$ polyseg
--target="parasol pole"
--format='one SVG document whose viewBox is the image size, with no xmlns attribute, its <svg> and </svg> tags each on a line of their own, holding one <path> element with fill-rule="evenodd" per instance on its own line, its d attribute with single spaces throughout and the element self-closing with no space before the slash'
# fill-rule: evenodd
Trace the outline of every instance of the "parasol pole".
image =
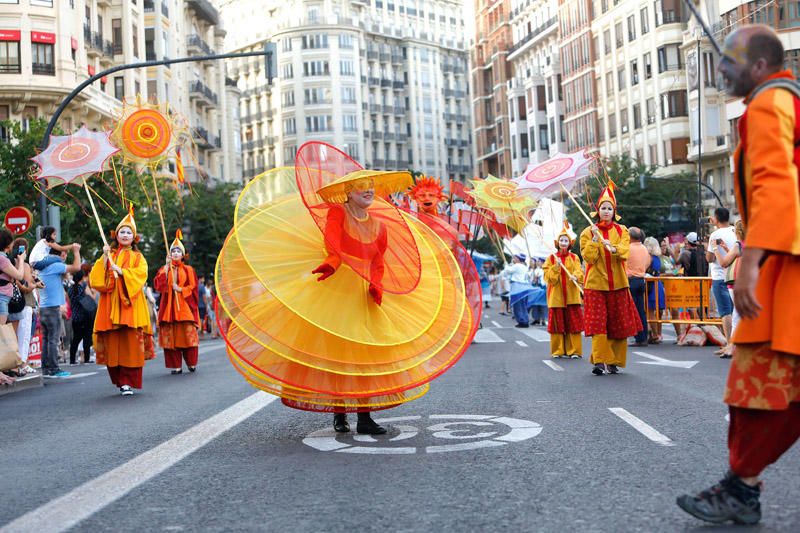
<svg viewBox="0 0 800 533">
<path fill-rule="evenodd" d="M 574 197 L 562 184 L 561 187 L 567 194 L 573 202 L 585 219 L 589 222 L 590 226 L 594 226 L 595 224 L 582 208 Z M 610 251 L 611 246 L 604 246 Z"/>
<path fill-rule="evenodd" d="M 166 252 L 167 257 L 170 257 L 170 253 L 169 246 L 163 214 L 162 204 L 159 191 L 156 182 L 154 169 L 151 166 L 150 171 L 157 201 L 158 210 Z M 176 296 L 174 287 L 171 287 L 171 292 L 173 299 L 176 303 L 176 308 L 180 311 L 180 299 Z M 168 280 L 177 275 L 177 273 L 172 271 L 171 260 L 168 268 L 167 277 Z M 173 285 L 177 282 L 173 281 Z"/>
<path fill-rule="evenodd" d="M 109 245 L 102 227 L 102 224 L 88 186 L 88 182 L 84 179 L 84 189 L 86 192 L 94 217 L 104 246 L 109 246 Z M 116 271 L 112 271 L 114 278 L 118 278 L 118 275 Z M 113 259 L 109 256 L 107 256 L 108 261 L 113 264 Z"/>
</svg>

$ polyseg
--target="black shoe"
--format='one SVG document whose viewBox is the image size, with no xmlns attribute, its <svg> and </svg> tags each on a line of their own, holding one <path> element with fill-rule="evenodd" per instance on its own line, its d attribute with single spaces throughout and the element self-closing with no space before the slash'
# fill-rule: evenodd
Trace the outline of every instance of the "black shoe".
<svg viewBox="0 0 800 533">
<path fill-rule="evenodd" d="M 196 367 L 194 367 L 190 366 L 189 368 L 188 366 L 188 370 L 193 373 L 194 372 L 196 371 Z"/>
<path fill-rule="evenodd" d="M 608 372 L 611 374 L 618 374 L 619 370 L 617 366 L 615 365 L 608 365 Z"/>
<path fill-rule="evenodd" d="M 378 435 L 387 433 L 386 429 L 375 422 L 371 417 L 369 413 L 359 413 L 358 417 L 357 430 L 358 434 L 363 434 Z"/>
<path fill-rule="evenodd" d="M 529 328 L 529 325 L 527 324 L 523 324 L 519 323 L 514 326 L 514 327 L 519 328 Z"/>
<path fill-rule="evenodd" d="M 604 364 L 600 363 L 597 363 L 592 370 L 592 373 L 595 375 L 600 376 L 604 374 Z"/>
<path fill-rule="evenodd" d="M 681 495 L 676 500 L 677 505 L 687 513 L 699 519 L 713 523 L 721 523 L 732 521 L 737 524 L 753 525 L 760 521 L 761 513 L 759 498 L 760 494 L 760 486 L 752 487 L 746 484 L 735 474 L 728 472 L 725 477 L 717 484 L 695 496 L 687 495 Z"/>
<path fill-rule="evenodd" d="M 182 369 L 173 369 L 171 372 L 172 375 L 182 374 Z"/>
<path fill-rule="evenodd" d="M 334 423 L 333 421 L 334 430 L 338 433 L 345 433 L 350 432 L 350 427 L 348 423 L 346 414 L 342 413 L 334 413 Z"/>
</svg>

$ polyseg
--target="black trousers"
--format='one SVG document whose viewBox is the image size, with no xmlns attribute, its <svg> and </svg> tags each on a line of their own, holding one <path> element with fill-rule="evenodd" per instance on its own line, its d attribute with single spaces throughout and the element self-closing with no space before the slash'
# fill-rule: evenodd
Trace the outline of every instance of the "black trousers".
<svg viewBox="0 0 800 533">
<path fill-rule="evenodd" d="M 93 325 L 91 321 L 82 322 L 72 321 L 73 336 L 70 345 L 70 364 L 75 364 L 77 351 L 79 345 L 83 340 L 83 350 L 84 354 L 83 359 L 83 363 L 88 363 L 90 358 L 90 350 L 92 346 Z"/>
</svg>

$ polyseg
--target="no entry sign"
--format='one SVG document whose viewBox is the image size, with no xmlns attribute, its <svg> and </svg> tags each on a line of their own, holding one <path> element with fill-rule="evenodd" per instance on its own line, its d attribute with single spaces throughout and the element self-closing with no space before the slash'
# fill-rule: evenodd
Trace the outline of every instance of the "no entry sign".
<svg viewBox="0 0 800 533">
<path fill-rule="evenodd" d="M 22 206 L 14 206 L 5 214 L 4 224 L 6 228 L 16 235 L 24 233 L 30 228 L 32 222 L 33 216 L 30 210 Z"/>
</svg>

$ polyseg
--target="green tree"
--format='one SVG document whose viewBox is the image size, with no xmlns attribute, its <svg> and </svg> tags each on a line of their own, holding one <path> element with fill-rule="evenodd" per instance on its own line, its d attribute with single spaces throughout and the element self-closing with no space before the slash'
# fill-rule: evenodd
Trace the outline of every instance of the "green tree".
<svg viewBox="0 0 800 533">
<path fill-rule="evenodd" d="M 239 188 L 233 184 L 219 184 L 212 188 L 205 184 L 194 185 L 194 194 L 191 200 L 185 202 L 184 220 L 188 230 L 186 235 L 187 241 L 186 245 L 191 255 L 189 260 L 199 274 L 209 275 L 214 272 L 217 257 L 227 235 L 233 225 L 234 207 L 234 200 Z"/>
<path fill-rule="evenodd" d="M 697 197 L 697 188 L 683 183 L 655 177 L 655 167 L 644 165 L 636 162 L 627 155 L 605 159 L 603 163 L 609 177 L 613 180 L 617 187 L 615 194 L 619 205 L 620 223 L 628 227 L 635 226 L 643 229 L 646 235 L 661 238 L 665 236 L 667 228 L 664 221 L 669 217 L 671 206 L 680 206 L 679 214 L 692 221 Z M 587 214 L 594 210 L 594 204 L 606 182 L 604 178 L 587 177 L 584 181 L 584 186 L 574 188 L 573 194 Z M 589 224 L 572 202 L 567 197 L 566 201 L 568 219 L 578 234 Z M 674 177 L 689 180 L 697 179 L 690 175 L 682 174 Z"/>
</svg>

